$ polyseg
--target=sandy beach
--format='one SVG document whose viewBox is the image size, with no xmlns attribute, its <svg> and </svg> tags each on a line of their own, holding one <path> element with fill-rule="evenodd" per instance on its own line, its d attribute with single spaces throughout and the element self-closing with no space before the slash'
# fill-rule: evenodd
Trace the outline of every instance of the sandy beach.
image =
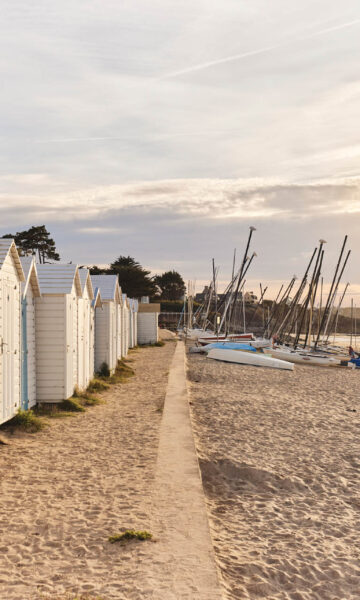
<svg viewBox="0 0 360 600">
<path fill-rule="evenodd" d="M 143 561 L 151 558 L 154 544 L 150 542 L 134 542 L 122 547 L 108 543 L 108 537 L 125 529 L 149 530 L 151 525 L 151 493 L 155 469 L 162 411 L 168 378 L 168 372 L 176 343 L 170 342 L 163 347 L 142 349 L 130 354 L 136 374 L 128 383 L 113 386 L 105 395 L 106 403 L 70 418 L 53 420 L 49 428 L 36 434 L 18 434 L 12 438 L 10 446 L 0 446 L 0 600 L 26 600 L 69 597 L 64 592 L 83 593 L 106 600 L 141 600 L 145 587 Z"/>
<path fill-rule="evenodd" d="M 308 600 L 356 600 L 360 593 L 359 540 L 360 512 L 359 373 L 347 370 L 299 366 L 292 372 L 220 363 L 194 354 L 188 356 L 188 374 L 190 382 L 192 419 L 200 461 L 215 551 L 227 599 Z"/>
</svg>

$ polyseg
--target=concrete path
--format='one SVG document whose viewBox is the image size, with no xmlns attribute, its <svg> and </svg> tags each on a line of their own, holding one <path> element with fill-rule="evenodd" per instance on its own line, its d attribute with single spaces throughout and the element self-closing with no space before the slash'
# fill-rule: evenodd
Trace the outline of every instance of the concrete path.
<svg viewBox="0 0 360 600">
<path fill-rule="evenodd" d="M 158 540 L 153 546 L 153 562 L 148 584 L 153 591 L 152 597 L 157 600 L 222 600 L 207 517 L 203 490 L 190 420 L 185 367 L 185 348 L 183 342 L 178 342 L 170 369 L 169 378 L 161 427 L 158 458 L 154 494 L 154 510 L 152 530 Z"/>
</svg>

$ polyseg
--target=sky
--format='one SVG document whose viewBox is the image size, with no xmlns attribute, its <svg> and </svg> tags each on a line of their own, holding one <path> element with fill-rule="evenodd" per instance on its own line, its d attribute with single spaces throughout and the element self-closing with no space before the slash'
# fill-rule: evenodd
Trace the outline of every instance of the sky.
<svg viewBox="0 0 360 600">
<path fill-rule="evenodd" d="M 218 264 L 220 288 L 230 277 L 234 247 L 240 261 L 250 226 L 255 226 L 252 249 L 257 253 L 245 287 L 257 291 L 261 281 L 273 295 L 281 283 L 301 274 L 320 237 L 326 240 L 324 278 L 330 280 L 345 233 L 352 252 L 343 282 L 350 281 L 349 296 L 360 298 L 360 279 L 357 260 L 360 249 L 360 6 L 358 0 L 205 0 L 86 0 L 1 1 L 0 40 L 0 235 L 45 223 L 55 239 L 62 260 L 88 264 L 107 264 L 120 255 L 131 255 L 154 274 L 176 268 L 186 280 L 196 280 L 198 292 L 211 275 L 211 258 Z"/>
</svg>

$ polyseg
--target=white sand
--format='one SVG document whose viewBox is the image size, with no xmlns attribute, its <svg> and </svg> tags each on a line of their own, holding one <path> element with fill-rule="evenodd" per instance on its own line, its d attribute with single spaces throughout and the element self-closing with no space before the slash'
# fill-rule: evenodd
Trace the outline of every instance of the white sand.
<svg viewBox="0 0 360 600">
<path fill-rule="evenodd" d="M 192 402 L 192 414 L 201 464 L 216 555 L 227 599 L 310 600 L 354 600 L 360 598 L 360 408 L 359 401 L 360 371 L 295 366 L 294 373 L 214 362 L 199 355 L 189 355 Z"/>
<path fill-rule="evenodd" d="M 139 600 L 144 598 L 143 590 L 147 585 L 142 567 L 142 560 L 151 560 L 154 543 L 148 542 L 135 542 L 123 547 L 107 542 L 108 536 L 127 528 L 150 530 L 151 512 L 151 493 L 156 463 L 160 424 L 162 415 L 157 409 L 163 407 L 170 363 L 176 345 L 170 342 L 165 347 L 142 349 L 132 355 L 137 375 L 127 383 L 116 386 L 106 394 L 107 404 L 90 409 L 85 413 L 67 419 L 52 421 L 51 428 L 37 434 L 17 436 L 9 446 L 0 445 L 0 600 L 25 600 L 42 597 L 46 593 L 50 599 L 69 590 L 79 593 L 87 592 L 106 600 Z"/>
</svg>

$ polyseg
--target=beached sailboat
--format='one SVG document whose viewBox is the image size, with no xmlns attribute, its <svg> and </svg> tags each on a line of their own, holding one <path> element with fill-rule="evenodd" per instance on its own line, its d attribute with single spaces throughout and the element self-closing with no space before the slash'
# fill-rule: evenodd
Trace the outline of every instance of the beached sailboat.
<svg viewBox="0 0 360 600">
<path fill-rule="evenodd" d="M 266 355 L 296 364 L 302 364 L 325 367 L 336 366 L 340 366 L 342 361 L 341 357 L 337 357 L 333 355 L 325 355 L 303 350 L 295 350 L 292 348 L 277 347 L 279 348 L 265 348 L 264 352 Z"/>
<path fill-rule="evenodd" d="M 255 352 L 246 352 L 235 350 L 217 349 L 213 349 L 207 354 L 208 358 L 220 361 L 262 367 L 290 370 L 294 370 L 294 364 L 290 362 Z"/>
</svg>

